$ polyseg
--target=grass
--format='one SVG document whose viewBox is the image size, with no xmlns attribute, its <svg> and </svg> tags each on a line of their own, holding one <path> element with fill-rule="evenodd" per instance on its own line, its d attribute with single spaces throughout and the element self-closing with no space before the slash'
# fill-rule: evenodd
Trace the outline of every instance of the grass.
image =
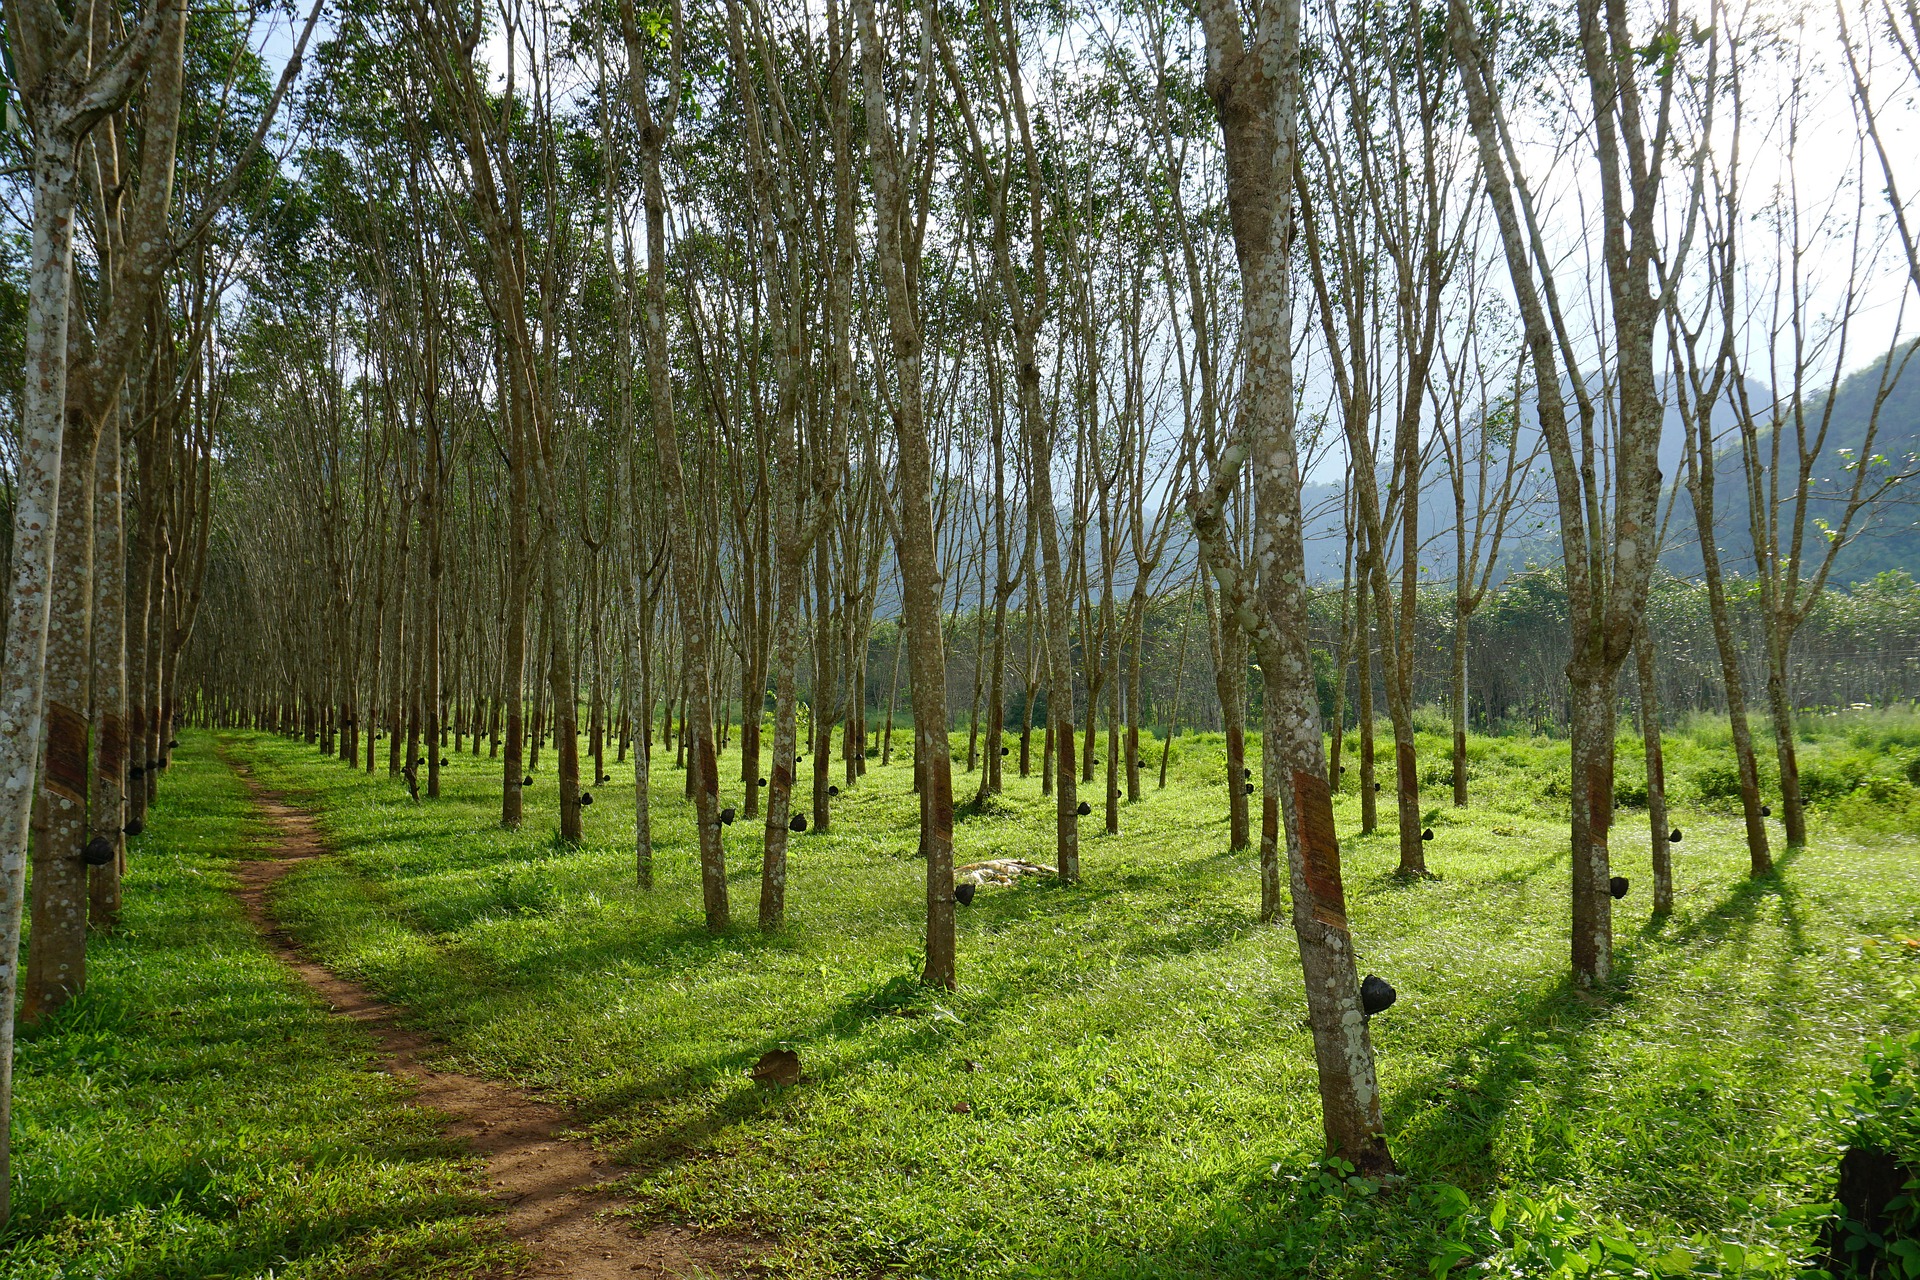
<svg viewBox="0 0 1920 1280">
<path fill-rule="evenodd" d="M 1804 1206 L 1829 1198 L 1837 1150 L 1819 1096 L 1855 1072 L 1868 1039 L 1920 1026 L 1920 957 L 1906 944 L 1920 917 L 1920 825 L 1910 796 L 1862 807 L 1853 788 L 1816 814 L 1813 843 L 1755 882 L 1713 777 L 1725 747 L 1703 732 L 1675 735 L 1668 767 L 1678 824 L 1676 913 L 1649 921 L 1644 819 L 1619 815 L 1614 863 L 1636 886 L 1615 914 L 1620 989 L 1595 1001 L 1567 987 L 1564 742 L 1473 739 L 1474 808 L 1456 810 L 1430 785 L 1433 881 L 1399 881 L 1391 833 L 1358 837 L 1357 767 L 1337 802 L 1359 964 L 1396 984 L 1401 1001 L 1374 1022 L 1390 1142 L 1408 1180 L 1380 1187 L 1323 1163 L 1311 1051 L 1292 932 L 1258 926 L 1254 857 L 1227 853 L 1221 746 L 1203 734 L 1176 742 L 1170 788 L 1126 807 L 1117 839 L 1082 821 L 1085 884 L 986 890 L 960 918 L 960 990 L 934 994 L 915 985 L 924 893 L 904 757 L 839 798 L 831 832 L 793 839 L 788 929 L 768 938 L 746 923 L 717 938 L 703 928 L 689 814 L 668 758 L 656 763 L 657 890 L 632 888 L 629 789 L 598 787 L 583 845 L 556 843 L 551 763 L 542 763 L 521 832 L 498 830 L 497 763 L 455 755 L 442 800 L 414 807 L 398 782 L 319 759 L 308 745 L 257 735 L 226 735 L 235 752 L 315 806 L 340 858 L 295 871 L 282 915 L 324 961 L 402 1004 L 450 1045 L 450 1065 L 519 1082 L 562 1098 L 624 1163 L 639 1215 L 770 1236 L 778 1274 L 1035 1277 L 1423 1275 L 1465 1249 L 1499 1274 L 1550 1274 L 1517 1233 L 1593 1251 L 1614 1240 L 1651 1274 L 1781 1274 L 1813 1249 Z M 959 856 L 1050 856 L 1051 811 L 1032 781 L 1009 777 L 1007 797 L 959 823 Z M 1912 720 L 1883 730 L 1834 723 L 1805 747 L 1808 763 L 1865 751 L 1871 775 L 1906 782 Z M 728 830 L 734 916 L 750 923 L 757 899 L 758 826 L 745 820 Z M 777 1045 L 800 1051 L 809 1080 L 788 1089 L 760 1090 L 741 1073 Z M 1446 742 L 1421 741 L 1427 784 L 1446 777 Z M 1638 743 L 1622 740 L 1623 787 L 1638 767 Z"/>
<path fill-rule="evenodd" d="M 234 861 L 256 855 L 266 829 L 251 817 L 244 790 L 203 736 L 189 735 L 162 787 L 162 800 L 131 849 L 124 924 L 89 944 L 89 990 L 44 1026 L 24 1033 L 17 1054 L 12 1219 L 0 1237 L 0 1274 L 16 1280 L 95 1277 L 213 1280 L 217 1277 L 338 1278 L 479 1276 L 515 1265 L 520 1255 L 493 1222 L 479 1163 L 438 1138 L 436 1119 L 408 1104 L 408 1087 L 369 1064 L 371 1042 L 358 1029 L 332 1018 L 259 940 L 230 892 Z"/>
</svg>

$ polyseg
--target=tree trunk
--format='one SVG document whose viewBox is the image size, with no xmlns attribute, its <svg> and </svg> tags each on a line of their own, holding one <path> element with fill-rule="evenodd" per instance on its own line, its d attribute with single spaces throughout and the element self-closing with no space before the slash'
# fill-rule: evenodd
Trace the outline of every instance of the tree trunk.
<svg viewBox="0 0 1920 1280">
<path fill-rule="evenodd" d="M 1452 777 L 1453 805 L 1459 809 L 1468 805 L 1467 747 L 1468 711 L 1468 648 L 1470 615 L 1457 601 L 1454 620 L 1452 714 L 1453 728 Z"/>
<path fill-rule="evenodd" d="M 1368 590 L 1363 580 L 1356 590 L 1356 608 L 1357 658 L 1356 667 L 1360 764 L 1361 828 L 1363 834 L 1372 834 L 1378 826 L 1378 787 L 1374 733 L 1375 719 L 1372 660 L 1373 652 L 1371 628 L 1369 623 Z"/>
<path fill-rule="evenodd" d="M 1673 890 L 1661 723 L 1659 715 L 1653 642 L 1644 625 L 1635 642 L 1641 725 L 1646 766 L 1651 862 L 1654 884 L 1653 915 L 1666 916 L 1672 912 Z"/>
<path fill-rule="evenodd" d="M 1804 807 L 1799 781 L 1793 707 L 1789 693 L 1788 652 L 1792 637 L 1785 627 L 1777 625 L 1771 628 L 1767 647 L 1769 705 L 1775 738 L 1785 842 L 1789 849 L 1804 847 L 1807 840 Z M 1756 859 L 1752 873 L 1757 876 L 1772 870 L 1770 862 L 1763 868 Z"/>
<path fill-rule="evenodd" d="M 902 246 L 908 203 L 883 72 L 884 54 L 872 0 L 855 0 L 868 122 L 867 137 L 875 199 L 879 274 L 885 297 L 897 387 L 894 421 L 898 450 L 899 558 L 903 590 L 902 617 L 910 642 L 910 687 L 915 723 L 915 759 L 924 781 L 922 832 L 927 858 L 927 926 L 924 983 L 950 989 L 956 984 L 951 759 L 948 747 L 941 587 L 931 504 L 932 457 L 924 419 L 920 335 Z"/>
<path fill-rule="evenodd" d="M 1732 624 L 1714 527 L 1714 479 L 1711 452 L 1702 459 L 1697 426 L 1691 434 L 1688 461 L 1688 486 L 1700 539 L 1703 573 L 1707 589 L 1708 609 L 1719 660 L 1736 763 L 1751 876 L 1761 876 L 1771 871 L 1772 863 L 1749 715 L 1739 641 Z"/>
<path fill-rule="evenodd" d="M 1609 849 L 1614 769 L 1615 712 L 1614 681 L 1596 661 L 1577 659 L 1568 667 L 1571 685 L 1572 809 L 1572 966 L 1576 979 L 1589 988 L 1604 986 L 1611 980 L 1612 938 Z"/>
<path fill-rule="evenodd" d="M 29 827 L 43 734 L 49 613 L 61 481 L 73 251 L 73 213 L 78 184 L 75 155 L 83 130 L 64 99 L 74 87 L 62 68 L 59 83 L 31 87 L 36 115 L 32 156 L 34 200 L 26 323 L 23 397 L 15 448 L 11 574 L 0 696 L 0 1224 L 10 1207 L 10 1144 L 15 1008 Z"/>
<path fill-rule="evenodd" d="M 46 664 L 46 739 L 40 789 L 34 820 L 31 945 L 19 1016 L 24 1024 L 35 1024 L 84 989 L 86 978 L 86 929 L 88 906 L 88 872 L 82 856 L 87 837 L 89 691 L 92 663 L 90 626 L 93 598 L 94 453 L 99 439 L 77 415 L 69 414 L 63 449 L 57 541 Z"/>
<path fill-rule="evenodd" d="M 893 741 L 894 721 L 900 672 L 906 639 L 903 622 L 896 622 L 895 655 L 889 693 L 887 712 L 884 724 L 880 764 L 884 767 L 890 763 Z"/>
<path fill-rule="evenodd" d="M 1221 711 L 1225 745 L 1230 827 L 1229 851 L 1238 852 L 1247 848 L 1250 841 L 1249 802 L 1250 770 L 1245 761 L 1246 677 L 1248 658 L 1245 632 L 1222 600 L 1215 628 L 1215 687 Z"/>
<path fill-rule="evenodd" d="M 639 142 L 646 214 L 647 262 L 644 344 L 657 469 L 665 502 L 669 553 L 683 631 L 684 680 L 693 740 L 689 765 L 700 850 L 703 902 L 707 927 L 711 932 L 723 932 L 730 924 L 723 841 L 718 814 L 718 770 L 713 736 L 712 689 L 694 534 L 697 517 L 684 480 L 675 416 L 666 325 L 668 261 L 665 234 L 667 204 L 662 173 L 662 157 L 677 101 L 677 88 L 670 94 L 658 120 L 642 75 L 629 76 L 629 94 L 641 123 Z M 633 68 L 647 67 L 650 36 L 644 42 L 633 22 L 631 7 L 623 4 L 623 27 Z M 681 69 L 675 67 L 672 80 L 677 87 Z"/>
<path fill-rule="evenodd" d="M 95 497 L 95 589 L 93 643 L 93 735 L 95 754 L 89 827 L 92 839 L 104 840 L 110 848 L 109 860 L 89 870 L 89 921 L 96 929 L 111 929 L 118 922 L 121 906 L 121 879 L 125 869 L 127 735 L 126 568 L 123 512 L 122 437 L 117 414 L 102 440 L 97 454 Z"/>
<path fill-rule="evenodd" d="M 775 706 L 772 757 L 769 765 L 759 921 L 762 930 L 773 931 L 783 927 L 786 881 L 786 853 L 790 829 L 792 796 L 796 779 L 797 735 L 797 670 L 800 648 L 800 624 L 798 596 L 802 588 L 801 566 L 790 562 L 789 544 L 783 541 L 777 560 L 777 599 L 775 609 Z"/>
<path fill-rule="evenodd" d="M 1187 499 L 1193 524 L 1221 587 L 1221 615 L 1236 617 L 1257 634 L 1264 688 L 1263 771 L 1267 811 L 1279 807 L 1285 820 L 1289 875 L 1328 1146 L 1367 1174 L 1391 1170 L 1369 1035 L 1346 918 L 1310 650 L 1295 436 L 1290 284 L 1287 257 L 1292 219 L 1290 176 L 1296 160 L 1300 61 L 1299 0 L 1264 0 L 1254 8 L 1254 44 L 1247 47 L 1239 5 L 1227 0 L 1203 0 L 1200 9 L 1208 49 L 1207 90 L 1219 113 L 1225 144 L 1227 195 L 1241 279 L 1244 388 L 1238 403 L 1235 442 L 1217 459 L 1210 485 Z M 1242 568 L 1226 537 L 1222 516 L 1242 464 L 1251 460 L 1255 501 L 1252 575 Z"/>
<path fill-rule="evenodd" d="M 555 752 L 561 841 L 576 845 L 583 836 L 580 794 L 578 716 L 571 650 L 561 620 L 554 550 L 549 551 L 543 575 L 543 609 L 553 621 L 547 628 L 551 644 L 549 691 L 552 707 L 551 720 Z M 550 520 L 547 534 L 550 548 L 558 548 L 558 502 L 550 483 L 543 483 L 542 504 L 556 513 Z"/>
</svg>

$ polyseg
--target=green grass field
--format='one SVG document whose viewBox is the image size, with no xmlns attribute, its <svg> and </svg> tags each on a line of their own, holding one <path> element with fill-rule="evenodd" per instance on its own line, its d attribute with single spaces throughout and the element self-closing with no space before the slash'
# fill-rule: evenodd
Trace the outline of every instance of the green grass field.
<svg viewBox="0 0 1920 1280">
<path fill-rule="evenodd" d="M 1838 1144 L 1819 1097 L 1857 1073 L 1869 1040 L 1920 1024 L 1920 793 L 1908 780 L 1920 719 L 1897 715 L 1813 722 L 1806 765 L 1854 784 L 1822 795 L 1812 845 L 1752 882 L 1724 799 L 1725 733 L 1703 724 L 1671 742 L 1678 906 L 1651 922 L 1644 814 L 1618 815 L 1614 868 L 1636 882 L 1616 916 L 1620 989 L 1596 1001 L 1567 983 L 1564 742 L 1474 739 L 1474 808 L 1445 804 L 1446 743 L 1424 739 L 1435 880 L 1396 880 L 1391 833 L 1361 838 L 1352 787 L 1337 799 L 1359 963 L 1398 986 L 1400 1003 L 1374 1021 L 1390 1143 L 1406 1179 L 1379 1186 L 1325 1165 L 1292 930 L 1259 926 L 1254 855 L 1227 853 L 1221 746 L 1205 735 L 1176 741 L 1170 787 L 1124 807 L 1119 838 L 1083 821 L 1084 884 L 985 889 L 960 918 L 960 990 L 935 994 L 916 986 L 924 884 L 903 757 L 839 799 L 831 834 L 794 837 L 787 931 L 767 938 L 754 927 L 760 828 L 744 820 L 727 832 L 736 930 L 709 937 L 700 914 L 691 826 L 676 771 L 656 770 L 657 889 L 632 888 L 631 776 L 596 790 L 583 846 L 556 844 L 552 764 L 542 761 L 522 832 L 499 831 L 496 763 L 455 756 L 443 800 L 414 807 L 397 780 L 365 776 L 282 738 L 222 734 L 226 749 L 318 812 L 339 858 L 296 870 L 280 912 L 320 959 L 396 1001 L 449 1044 L 448 1066 L 520 1082 L 567 1101 L 618 1160 L 642 1215 L 764 1235 L 775 1274 L 1036 1277 L 1419 1276 L 1469 1257 L 1458 1274 L 1790 1275 L 1813 1254 L 1813 1206 L 1831 1196 Z M 95 991 L 24 1051 L 16 1256 L 52 1275 L 266 1275 L 267 1249 L 317 1250 L 274 1275 L 429 1275 L 404 1249 L 456 1270 L 493 1247 L 472 1219 L 472 1182 L 383 1080 L 358 1069 L 364 1047 L 297 997 L 221 898 L 221 863 L 247 843 L 240 794 L 193 735 L 128 888 L 131 928 L 99 947 Z M 1013 776 L 1006 797 L 959 823 L 958 856 L 1051 858 L 1051 803 Z M 809 1080 L 788 1089 L 759 1089 L 742 1072 L 776 1046 L 797 1048 Z M 226 1260 L 170 1270 L 156 1241 L 174 1223 Z M 177 1116 L 172 1131 L 120 1136 L 135 1116 Z M 1638 744 L 1622 742 L 1622 796 L 1637 778 Z M 392 1189 L 356 1200 L 371 1169 Z M 131 1259 L 61 1271 L 78 1257 Z"/>
</svg>

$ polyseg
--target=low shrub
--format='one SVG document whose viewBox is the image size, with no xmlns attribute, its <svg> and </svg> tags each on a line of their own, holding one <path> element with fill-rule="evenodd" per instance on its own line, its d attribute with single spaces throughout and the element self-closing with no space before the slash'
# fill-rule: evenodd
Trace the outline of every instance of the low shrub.
<svg viewBox="0 0 1920 1280">
<path fill-rule="evenodd" d="M 1854 759 L 1841 761 L 1810 764 L 1800 769 L 1800 787 L 1804 802 L 1810 806 L 1828 804 L 1844 798 L 1862 784 L 1864 771 Z"/>
<path fill-rule="evenodd" d="M 1736 802 L 1740 799 L 1740 780 L 1738 767 L 1730 763 L 1709 765 L 1696 770 L 1692 779 L 1695 792 L 1702 801 L 1709 802 L 1727 801 Z"/>
<path fill-rule="evenodd" d="M 1845 1149 L 1837 1192 L 1837 1212 L 1828 1231 L 1827 1269 L 1840 1279 L 1872 1277 L 1876 1280 L 1920 1280 L 1920 1032 L 1903 1038 L 1890 1038 L 1869 1046 L 1863 1074 L 1823 1097 L 1826 1113 Z"/>
<path fill-rule="evenodd" d="M 1439 1238 L 1429 1257 L 1430 1275 L 1436 1280 L 1452 1275 L 1544 1277 L 1548 1280 L 1573 1280 L 1577 1277 L 1661 1278 L 1702 1276 L 1789 1277 L 1799 1273 L 1792 1259 L 1778 1247 L 1756 1240 L 1739 1241 L 1704 1232 L 1681 1240 L 1653 1240 L 1617 1219 L 1596 1217 L 1556 1189 L 1537 1197 L 1510 1190 L 1497 1192 L 1485 1205 L 1475 1205 L 1460 1188 L 1444 1184 L 1422 1188 L 1415 1196 L 1440 1221 Z M 1753 1234 L 1796 1232 L 1825 1215 L 1824 1206 L 1753 1218 Z"/>
<path fill-rule="evenodd" d="M 1613 798 L 1615 806 L 1641 808 L 1648 804 L 1648 785 L 1645 778 L 1616 774 L 1614 782 Z"/>
</svg>

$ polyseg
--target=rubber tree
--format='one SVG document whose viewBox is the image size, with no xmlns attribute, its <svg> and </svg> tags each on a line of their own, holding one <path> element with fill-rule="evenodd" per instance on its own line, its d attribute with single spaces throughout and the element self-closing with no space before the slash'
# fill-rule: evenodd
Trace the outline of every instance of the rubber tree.
<svg viewBox="0 0 1920 1280">
<path fill-rule="evenodd" d="M 1717 492 L 1721 462 L 1717 418 L 1735 372 L 1738 296 L 1739 143 L 1742 120 L 1740 83 L 1737 76 L 1724 91 L 1730 107 L 1728 168 L 1708 167 L 1704 151 L 1696 160 L 1700 180 L 1709 184 L 1692 216 L 1698 220 L 1707 280 L 1696 312 L 1689 314 L 1678 297 L 1669 299 L 1665 314 L 1676 408 L 1684 432 L 1683 483 L 1693 513 L 1710 618 L 1730 726 L 1751 874 L 1765 875 L 1772 866 L 1746 688 L 1742 639 L 1733 622 L 1720 552 Z M 1643 737 L 1651 742 L 1658 731 L 1652 684 L 1654 655 L 1644 627 L 1636 648 L 1643 702 Z M 1671 905 L 1671 866 L 1662 867 L 1669 851 L 1662 794 L 1650 831 L 1655 853 L 1656 896 Z M 1711 119 L 1723 94 L 1715 73 L 1701 86 L 1700 107 Z M 1653 777 L 1650 760 L 1650 810 Z"/>
<path fill-rule="evenodd" d="M 1052 425 L 1042 398 L 1039 336 L 1050 310 L 1048 249 L 1047 194 L 1029 113 L 1011 7 L 1003 3 L 982 8 L 989 82 L 1006 118 L 995 122 L 1016 151 L 1005 166 L 995 166 L 986 151 L 983 124 L 975 109 L 969 85 L 943 28 L 934 26 L 940 52 L 966 131 L 971 161 L 989 196 L 994 276 L 1011 321 L 1017 411 L 1025 447 L 1030 517 L 1040 550 L 1039 588 L 1044 610 L 1043 641 L 1049 735 L 1055 763 L 1055 857 L 1061 879 L 1071 882 L 1080 875 L 1070 636 L 1072 595 L 1060 542 L 1058 510 L 1053 489 Z M 1024 179 L 1025 209 L 1013 207 L 1014 161 Z M 1017 264 L 1013 253 L 1017 233 L 1026 239 L 1026 263 Z"/>
<path fill-rule="evenodd" d="M 729 923 L 725 861 L 718 802 L 718 770 L 713 732 L 712 683 L 696 537 L 697 518 L 685 480 L 672 390 L 667 331 L 667 202 L 662 162 L 685 86 L 685 23 L 680 3 L 670 5 L 670 36 L 665 48 L 641 30 L 631 0 L 621 0 L 621 24 L 628 55 L 628 98 L 638 125 L 636 147 L 640 161 L 647 242 L 647 274 L 643 327 L 650 413 L 660 487 L 667 509 L 666 538 L 681 625 L 683 684 L 687 699 L 685 731 L 692 736 L 691 766 L 706 923 L 710 931 L 724 931 Z"/>
<path fill-rule="evenodd" d="M 1664 281 L 1683 269 L 1686 246 L 1662 243 L 1663 182 L 1675 125 L 1673 88 L 1682 40 L 1678 7 L 1664 8 L 1651 32 L 1632 33 L 1624 0 L 1578 0 L 1572 15 L 1592 121 L 1588 132 L 1600 190 L 1597 240 L 1604 265 L 1606 310 L 1602 335 L 1610 350 L 1612 404 L 1604 417 L 1579 369 L 1526 173 L 1511 139 L 1495 63 L 1497 29 L 1483 33 L 1467 0 L 1449 0 L 1448 31 L 1533 370 L 1536 407 L 1552 470 L 1569 600 L 1571 772 L 1571 969 L 1582 987 L 1602 987 L 1612 976 L 1612 899 L 1609 890 L 1617 674 L 1633 650 L 1658 552 L 1658 449 L 1666 410 L 1655 371 L 1654 343 L 1664 297 L 1654 269 L 1658 259 Z M 1578 438 L 1570 431 L 1566 391 L 1578 406 Z M 1671 54 L 1648 61 L 1649 46 Z"/>
<path fill-rule="evenodd" d="M 1834 433 L 1848 353 L 1857 342 L 1855 325 L 1869 304 L 1868 289 L 1887 268 L 1881 236 L 1920 291 L 1920 249 L 1902 167 L 1889 156 L 1881 127 L 1882 108 L 1864 71 L 1863 50 L 1841 6 L 1836 6 L 1861 135 L 1858 176 L 1834 199 L 1816 200 L 1802 190 L 1803 148 L 1827 152 L 1833 145 L 1809 89 L 1808 55 L 1793 41 L 1777 74 L 1792 89 L 1779 109 L 1782 202 L 1789 213 L 1750 220 L 1770 227 L 1772 243 L 1758 251 L 1742 294 L 1767 297 L 1767 324 L 1756 324 L 1733 358 L 1738 376 L 1729 379 L 1762 629 L 1767 702 L 1774 740 L 1785 844 L 1798 849 L 1808 838 L 1799 771 L 1792 654 L 1801 630 L 1813 614 L 1842 552 L 1866 531 L 1872 514 L 1920 474 L 1915 458 L 1889 459 L 1878 453 L 1885 425 L 1883 409 L 1914 362 L 1916 347 L 1898 322 L 1862 379 L 1873 384 L 1864 425 L 1844 444 Z M 1898 97 L 1920 82 L 1920 16 L 1911 0 L 1892 0 L 1870 8 L 1866 24 L 1880 28 L 1888 58 L 1881 92 Z M 1837 299 L 1821 296 L 1821 286 L 1833 276 L 1846 282 Z M 1878 186 L 1886 203 L 1884 214 L 1872 211 L 1869 191 Z M 1835 270 L 1844 245 L 1845 268 Z"/>
<path fill-rule="evenodd" d="M 878 277 L 886 311 L 897 454 L 899 526 L 897 554 L 902 582 L 901 632 L 906 645 L 915 738 L 914 765 L 920 780 L 922 846 L 926 859 L 927 925 L 923 983 L 951 989 L 956 983 L 954 915 L 952 763 L 947 734 L 946 683 L 940 569 L 935 548 L 931 448 L 926 426 L 922 366 L 923 345 L 917 296 L 919 242 L 908 233 L 916 224 L 915 196 L 907 183 L 919 167 L 919 157 L 903 155 L 886 74 L 888 45 L 872 0 L 852 0 L 858 33 L 873 200 Z M 927 50 L 932 17 L 930 7 L 921 9 L 921 64 L 908 109 L 915 123 L 924 118 L 933 70 Z"/>
<path fill-rule="evenodd" d="M 1149 186 L 1149 195 L 1166 197 L 1165 211 L 1179 255 L 1177 272 L 1168 270 L 1170 306 L 1177 294 L 1184 294 L 1186 326 L 1178 352 L 1182 357 L 1182 385 L 1192 418 L 1189 447 L 1211 455 L 1219 450 L 1227 358 L 1234 336 L 1222 320 L 1218 287 L 1210 275 L 1204 224 L 1212 220 L 1193 218 L 1187 207 L 1186 177 L 1192 139 L 1177 134 L 1165 13 L 1157 6 L 1143 6 L 1144 43 L 1153 56 L 1155 92 L 1149 107 L 1150 131 L 1165 181 Z M 1209 576 L 1200 574 L 1200 596 L 1206 615 L 1215 694 L 1220 710 L 1225 743 L 1229 851 L 1246 849 L 1251 841 L 1245 750 L 1248 651 L 1246 638 L 1231 612 L 1218 607 Z M 1263 892 L 1263 919 L 1278 908 Z M 1268 876 L 1262 883 L 1277 886 L 1277 878 Z"/>
<path fill-rule="evenodd" d="M 1345 903 L 1310 652 L 1295 415 L 1290 244 L 1293 232 L 1292 175 L 1297 159 L 1301 69 L 1299 0 L 1262 0 L 1251 8 L 1252 32 L 1243 27 L 1242 6 L 1230 0 L 1202 0 L 1199 9 L 1207 46 L 1206 92 L 1218 111 L 1225 147 L 1227 198 L 1241 283 L 1243 386 L 1228 444 L 1209 460 L 1211 474 L 1186 497 L 1188 511 L 1220 591 L 1222 612 L 1233 616 L 1257 647 L 1264 686 L 1262 834 L 1271 844 L 1283 820 L 1294 930 L 1300 949 L 1327 1146 L 1366 1173 L 1391 1171 L 1367 1017 L 1363 1011 Z M 1251 465 L 1254 498 L 1252 556 L 1246 564 L 1224 534 L 1224 508 L 1243 467 Z"/>
</svg>

